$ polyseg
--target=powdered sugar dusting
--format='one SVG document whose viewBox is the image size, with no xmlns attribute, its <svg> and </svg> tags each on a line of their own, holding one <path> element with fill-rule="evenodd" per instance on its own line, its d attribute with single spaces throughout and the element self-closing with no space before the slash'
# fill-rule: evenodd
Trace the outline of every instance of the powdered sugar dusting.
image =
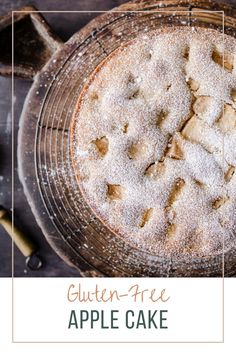
<svg viewBox="0 0 236 354">
<path fill-rule="evenodd" d="M 222 240 L 227 250 L 235 241 L 235 218 L 236 178 L 235 174 L 226 184 L 224 177 L 229 166 L 235 166 L 236 128 L 226 133 L 222 131 L 219 121 L 222 117 L 224 104 L 236 105 L 230 93 L 236 88 L 236 66 L 230 71 L 215 62 L 212 57 L 213 49 L 223 53 L 222 34 L 214 30 L 177 28 L 164 31 L 154 31 L 139 37 L 128 45 L 119 49 L 109 57 L 91 77 L 79 100 L 78 110 L 75 115 L 72 132 L 72 147 L 74 164 L 80 187 L 87 201 L 105 224 L 137 247 L 147 250 L 159 255 L 176 257 L 195 256 L 205 257 L 222 252 Z M 236 40 L 225 35 L 225 49 L 233 56 L 236 51 Z M 168 154 L 178 131 L 178 136 L 175 155 Z M 151 164 L 157 168 L 150 176 L 144 173 Z M 192 89 L 189 84 L 190 79 L 197 83 L 197 89 Z M 108 194 L 108 185 L 112 187 L 113 196 Z M 214 209 L 213 204 L 220 199 L 219 207 Z M 143 224 L 144 215 L 149 216 Z M 102 145 L 105 140 L 106 150 Z"/>
</svg>

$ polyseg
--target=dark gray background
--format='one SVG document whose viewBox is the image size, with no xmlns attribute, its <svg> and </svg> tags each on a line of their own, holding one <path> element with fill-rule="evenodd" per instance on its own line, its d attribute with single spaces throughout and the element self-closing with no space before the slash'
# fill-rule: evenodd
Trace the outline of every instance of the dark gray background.
<svg viewBox="0 0 236 354">
<path fill-rule="evenodd" d="M 44 266 L 41 270 L 33 272 L 28 270 L 25 265 L 25 258 L 15 249 L 14 270 L 14 275 L 19 277 L 42 276 L 79 276 L 78 271 L 66 265 L 55 253 L 47 243 L 40 229 L 37 225 L 30 208 L 23 193 L 22 187 L 18 179 L 17 172 L 17 168 L 15 168 L 14 198 L 15 212 L 15 222 L 26 233 L 37 242 L 41 255 L 43 256 Z M 11 78 L 6 78 L 0 77 L 0 204 L 9 209 L 11 208 L 12 202 L 11 184 L 12 162 L 11 158 L 12 152 L 11 145 L 12 137 L 11 126 L 12 128 L 11 109 Z M 87 11 L 92 10 L 107 10 L 126 2 L 121 0 L 51 0 L 43 1 L 37 0 L 33 1 L 21 0 L 12 1 L 8 0 L 0 0 L 0 15 L 4 15 L 8 11 L 14 10 L 26 5 L 33 5 L 39 10 L 51 10 L 55 11 L 62 10 L 83 10 Z M 69 39 L 73 33 L 77 31 L 91 19 L 97 15 L 89 13 L 77 13 L 73 14 L 69 13 L 49 13 L 51 14 L 43 14 L 55 32 L 65 41 Z M 11 276 L 12 272 L 11 240 L 0 225 L 0 276 Z M 14 151 L 16 152 L 18 125 L 19 119 L 26 94 L 31 86 L 31 82 L 16 78 L 14 91 L 15 95 L 15 109 L 14 130 L 15 142 Z M 236 0 L 228 0 L 227 3 L 236 5 Z"/>
</svg>

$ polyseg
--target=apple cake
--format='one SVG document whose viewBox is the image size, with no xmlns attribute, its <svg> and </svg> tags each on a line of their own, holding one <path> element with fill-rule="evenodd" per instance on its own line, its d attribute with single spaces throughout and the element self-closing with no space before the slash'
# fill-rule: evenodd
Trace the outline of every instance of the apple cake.
<svg viewBox="0 0 236 354">
<path fill-rule="evenodd" d="M 139 36 L 118 48 L 103 60 L 87 80 L 78 99 L 71 126 L 70 146 L 73 166 L 79 186 L 83 196 L 93 211 L 107 227 L 134 247 L 155 255 L 166 257 L 211 257 L 230 249 L 235 243 L 235 219 L 236 179 L 235 171 L 236 161 L 236 39 L 212 29 L 184 27 L 165 27 Z"/>
</svg>

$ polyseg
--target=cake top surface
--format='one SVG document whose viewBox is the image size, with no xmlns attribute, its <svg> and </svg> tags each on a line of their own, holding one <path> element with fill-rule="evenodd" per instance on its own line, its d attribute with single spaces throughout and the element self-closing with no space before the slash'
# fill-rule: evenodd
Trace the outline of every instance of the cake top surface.
<svg viewBox="0 0 236 354">
<path fill-rule="evenodd" d="M 105 224 L 136 247 L 146 250 L 154 254 L 175 257 L 204 257 L 221 253 L 223 249 L 229 249 L 235 242 L 235 219 L 236 176 L 234 172 L 236 163 L 236 63 L 235 59 L 236 39 L 213 30 L 179 27 L 153 31 L 141 36 L 119 48 L 103 61 L 88 80 L 78 100 L 77 108 L 72 122 L 71 137 L 72 157 L 80 188 L 89 205 Z"/>
</svg>

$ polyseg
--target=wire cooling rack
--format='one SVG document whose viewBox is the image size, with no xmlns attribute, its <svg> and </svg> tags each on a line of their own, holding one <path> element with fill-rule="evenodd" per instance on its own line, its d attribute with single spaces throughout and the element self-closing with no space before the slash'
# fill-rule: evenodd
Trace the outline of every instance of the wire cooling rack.
<svg viewBox="0 0 236 354">
<path fill-rule="evenodd" d="M 40 95 L 40 90 L 46 91 L 40 110 L 38 118 L 35 140 L 35 166 L 38 186 L 48 218 L 55 228 L 58 234 L 73 253 L 72 263 L 76 264 L 76 256 L 80 257 L 94 268 L 94 275 L 125 276 L 222 276 L 222 255 L 210 259 L 178 260 L 165 259 L 136 248 L 124 241 L 122 237 L 109 230 L 94 214 L 80 192 L 72 165 L 70 153 L 70 125 L 77 100 L 86 80 L 96 67 L 106 56 L 123 43 L 135 37 L 139 34 L 158 28 L 163 25 L 191 26 L 195 25 L 214 28 L 222 31 L 222 13 L 181 11 L 182 8 L 169 8 L 165 11 L 152 7 L 150 12 L 146 7 L 145 11 L 129 12 L 122 12 L 107 13 L 97 28 L 95 27 L 89 36 L 81 43 L 79 34 L 74 36 L 69 54 L 56 71 L 45 70 L 43 84 L 38 81 L 34 95 Z M 52 57 L 50 66 L 57 65 L 57 57 Z M 229 25 L 227 30 L 231 35 L 233 30 Z"/>
</svg>

